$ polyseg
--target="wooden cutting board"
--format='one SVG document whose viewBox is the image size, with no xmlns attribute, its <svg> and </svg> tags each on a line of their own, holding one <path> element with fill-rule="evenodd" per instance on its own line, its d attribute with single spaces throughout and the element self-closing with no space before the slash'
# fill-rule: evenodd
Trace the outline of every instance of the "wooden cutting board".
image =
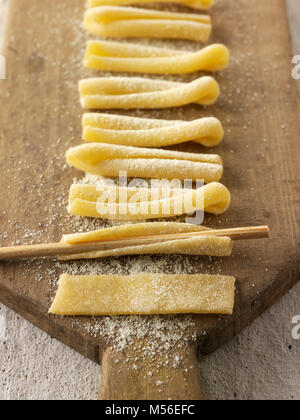
<svg viewBox="0 0 300 420">
<path fill-rule="evenodd" d="M 102 381 L 101 398 L 112 399 L 185 399 L 202 397 L 197 370 L 196 354 L 203 355 L 215 350 L 249 324 L 296 283 L 299 276 L 300 216 L 300 133 L 298 88 L 291 76 L 292 51 L 285 6 L 282 0 L 263 1 L 259 0 L 219 0 L 213 10 L 214 33 L 211 41 L 223 42 L 231 49 L 232 59 L 230 69 L 216 76 L 221 85 L 222 95 L 217 105 L 207 109 L 192 105 L 178 110 L 161 110 L 161 118 L 184 118 L 188 120 L 206 115 L 213 115 L 221 119 L 225 126 L 226 138 L 223 144 L 214 150 L 222 155 L 225 165 L 224 184 L 230 188 L 233 199 L 231 209 L 221 217 L 206 217 L 206 224 L 210 226 L 235 226 L 269 224 L 272 230 L 271 239 L 237 244 L 232 259 L 207 261 L 194 256 L 190 261 L 189 272 L 220 272 L 237 276 L 237 287 L 235 311 L 232 317 L 192 316 L 193 326 L 187 328 L 182 339 L 171 348 L 153 355 L 144 353 L 150 339 L 145 336 L 119 353 L 114 350 L 114 337 L 110 341 L 112 349 L 108 349 L 108 340 L 95 328 L 102 320 L 54 317 L 47 314 L 62 267 L 51 260 L 0 264 L 0 298 L 2 302 L 42 329 L 95 362 L 102 360 Z M 64 154 L 67 148 L 80 143 L 80 119 L 82 112 L 78 101 L 77 82 L 81 77 L 92 74 L 83 70 L 82 64 L 86 35 L 80 27 L 86 2 L 79 0 L 11 0 L 10 15 L 4 52 L 7 64 L 7 80 L 0 80 L 0 191 L 1 195 L 0 212 L 1 227 L 0 240 L 2 246 L 18 243 L 58 241 L 62 233 L 71 232 L 72 222 L 66 211 L 67 195 L 72 179 L 80 174 L 65 165 Z M 120 265 L 126 270 L 135 259 L 131 257 L 120 259 Z M 181 150 L 203 151 L 198 144 L 180 146 Z M 173 354 L 180 355 L 178 366 L 171 362 Z M 179 256 L 173 265 L 177 267 L 185 261 Z M 157 111 L 147 111 L 143 115 L 158 116 Z M 183 318 L 172 319 L 175 328 Z M 191 75 L 181 80 L 191 80 L 198 75 Z M 161 318 L 167 323 L 171 318 Z M 175 5 L 172 10 L 181 9 Z"/>
</svg>

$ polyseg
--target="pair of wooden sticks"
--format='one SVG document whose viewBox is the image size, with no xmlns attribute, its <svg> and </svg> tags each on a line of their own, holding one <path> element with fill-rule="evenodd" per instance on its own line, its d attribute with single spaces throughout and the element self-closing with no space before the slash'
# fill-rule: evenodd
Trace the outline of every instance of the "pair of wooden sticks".
<svg viewBox="0 0 300 420">
<path fill-rule="evenodd" d="M 53 243 L 21 246 L 0 248 L 0 261 L 7 260 L 26 259 L 44 257 L 53 257 L 57 256 L 77 254 L 95 251 L 100 251 L 124 248 L 131 246 L 139 246 L 162 242 L 205 236 L 229 237 L 233 240 L 241 240 L 267 238 L 269 237 L 269 226 L 256 226 L 250 227 L 212 230 L 188 233 L 148 236 L 141 236 L 133 238 L 127 238 L 120 240 L 109 240 L 98 242 L 94 242 L 73 244 Z"/>
</svg>

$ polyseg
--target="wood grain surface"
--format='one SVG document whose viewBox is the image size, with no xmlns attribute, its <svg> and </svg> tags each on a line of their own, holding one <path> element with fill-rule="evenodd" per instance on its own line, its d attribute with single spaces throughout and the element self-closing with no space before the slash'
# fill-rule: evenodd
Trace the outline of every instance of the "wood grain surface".
<svg viewBox="0 0 300 420">
<path fill-rule="evenodd" d="M 232 207 L 226 215 L 216 218 L 208 217 L 205 222 L 211 227 L 259 224 L 270 224 L 272 231 L 271 240 L 242 244 L 236 247 L 233 258 L 215 262 L 214 266 L 226 274 L 237 276 L 236 309 L 233 317 L 193 317 L 196 327 L 190 334 L 199 333 L 196 345 L 199 355 L 211 352 L 240 331 L 297 282 L 299 267 L 299 169 L 300 157 L 298 142 L 299 125 L 299 104 L 296 83 L 291 77 L 291 46 L 284 2 L 277 0 L 270 2 L 240 0 L 238 7 L 235 1 L 219 2 L 213 11 L 214 29 L 213 40 L 223 42 L 231 48 L 233 58 L 230 69 L 218 76 L 222 90 L 221 100 L 212 108 L 208 109 L 192 106 L 177 110 L 159 112 L 162 118 L 192 118 L 213 114 L 222 120 L 226 129 L 225 143 L 213 150 L 222 155 L 225 163 L 224 183 L 230 188 L 233 196 Z M 1 245 L 10 245 L 18 240 L 25 242 L 32 234 L 44 241 L 58 241 L 68 222 L 64 200 L 73 178 L 77 173 L 64 166 L 64 153 L 68 147 L 79 143 L 81 110 L 78 101 L 77 82 L 84 74 L 81 64 L 84 49 L 85 37 L 80 28 L 84 6 L 82 0 L 51 0 L 41 2 L 36 0 L 12 0 L 4 54 L 7 61 L 7 79 L 0 82 L 0 139 L 1 193 L 0 216 L 2 229 L 6 232 L 1 237 Z M 25 263 L 4 264 L 0 266 L 0 300 L 33 323 L 89 358 L 99 362 L 108 344 L 103 337 L 94 337 L 83 329 L 74 328 L 74 320 L 49 316 L 47 312 L 55 287 L 55 280 L 61 272 L 51 260 L 29 264 Z M 211 271 L 211 265 L 201 260 L 194 272 Z M 165 397 L 176 397 L 174 391 L 180 384 L 175 381 L 172 389 L 160 394 Z M 153 380 L 139 396 L 151 398 Z M 182 150 L 202 151 L 197 145 L 181 145 Z M 114 396 L 106 393 L 106 399 Z"/>
</svg>

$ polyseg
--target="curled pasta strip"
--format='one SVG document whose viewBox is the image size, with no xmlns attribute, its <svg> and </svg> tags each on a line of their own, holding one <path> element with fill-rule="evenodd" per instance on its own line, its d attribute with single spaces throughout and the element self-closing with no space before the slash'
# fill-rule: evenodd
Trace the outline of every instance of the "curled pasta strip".
<svg viewBox="0 0 300 420">
<path fill-rule="evenodd" d="M 192 14 L 167 12 L 128 7 L 108 6 L 102 6 L 88 9 L 85 14 L 84 25 L 87 31 L 94 35 L 106 37 L 124 37 L 128 38 L 133 37 L 160 38 L 181 39 L 192 40 L 206 43 L 210 36 L 212 29 L 211 18 L 207 15 L 200 15 Z"/>
<path fill-rule="evenodd" d="M 70 214 L 78 216 L 116 220 L 145 220 L 163 218 L 168 218 L 191 213 L 197 210 L 206 212 L 217 215 L 225 212 L 229 207 L 231 199 L 230 193 L 226 187 L 219 183 L 211 183 L 196 190 L 178 189 L 129 188 L 125 187 L 88 185 L 76 184 L 72 185 L 70 192 L 68 210 Z"/>
<path fill-rule="evenodd" d="M 140 246 L 130 246 L 113 250 L 90 252 L 75 255 L 60 257 L 61 260 L 91 259 L 112 256 L 116 257 L 124 255 L 149 254 L 186 254 L 190 255 L 225 256 L 230 256 L 232 252 L 232 239 L 223 237 L 222 238 L 206 236 L 202 236 L 189 239 L 180 239 L 162 243 L 157 243 Z M 142 223 L 119 226 L 85 233 L 81 233 L 70 235 L 64 235 L 61 242 L 70 244 L 124 239 L 125 238 L 134 238 L 139 236 L 160 235 L 196 232 L 202 232 L 208 229 L 203 227 L 182 223 L 177 223 L 156 222 L 152 223 Z"/>
<path fill-rule="evenodd" d="M 204 76 L 190 83 L 182 83 L 172 82 L 142 78 L 118 77 L 102 78 L 92 78 L 79 81 L 79 88 L 82 107 L 88 109 L 149 109 L 179 107 L 187 104 L 196 103 L 203 105 L 211 105 L 216 102 L 220 94 L 220 89 L 218 84 L 214 78 L 208 76 Z"/>
<path fill-rule="evenodd" d="M 186 51 L 182 51 L 150 47 L 121 43 L 105 41 L 88 41 L 84 63 L 86 67 L 97 70 L 102 70 L 118 72 L 158 74 L 185 74 L 200 71 L 216 71 L 225 69 L 228 65 L 229 61 L 229 51 L 224 45 L 220 44 L 211 45 L 193 53 Z"/>
<path fill-rule="evenodd" d="M 49 312 L 53 314 L 70 316 L 74 315 L 93 316 L 116 315 L 144 315 L 185 313 L 218 314 L 232 314 L 234 306 L 235 290 L 235 278 L 227 276 L 205 275 L 198 274 L 194 275 L 176 275 L 143 273 L 128 276 L 112 275 L 91 276 L 93 275 L 75 276 L 64 274 L 60 277 L 58 290 Z"/>
<path fill-rule="evenodd" d="M 217 119 L 212 117 L 208 118 L 204 118 L 192 121 L 176 121 L 152 119 L 140 118 L 98 113 L 85 113 L 82 120 L 83 130 L 82 138 L 87 141 L 139 147 L 163 147 L 173 145 L 190 141 L 194 141 L 208 147 L 216 146 L 223 140 L 224 132 L 221 122 Z"/>
<path fill-rule="evenodd" d="M 88 4 L 90 8 L 94 7 L 105 6 L 122 6 L 138 4 L 145 4 L 158 2 L 161 3 L 177 3 L 189 7 L 199 10 L 207 10 L 211 8 L 215 0 L 88 0 Z"/>
<path fill-rule="evenodd" d="M 223 166 L 222 161 L 219 155 L 211 155 L 180 152 L 156 149 L 139 148 L 98 143 L 90 143 L 77 146 L 67 151 L 67 162 L 77 169 L 96 175 L 112 177 L 118 177 L 121 171 L 125 171 L 128 177 L 155 178 L 163 179 L 202 180 L 206 183 L 212 182 L 220 180 L 223 174 Z"/>
</svg>

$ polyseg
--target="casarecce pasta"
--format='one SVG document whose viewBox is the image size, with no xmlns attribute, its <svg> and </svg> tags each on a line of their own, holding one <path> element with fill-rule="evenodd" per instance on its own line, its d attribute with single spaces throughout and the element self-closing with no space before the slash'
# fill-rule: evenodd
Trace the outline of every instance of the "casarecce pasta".
<svg viewBox="0 0 300 420">
<path fill-rule="evenodd" d="M 216 256 L 220 257 L 225 256 L 230 256 L 232 252 L 232 239 L 224 237 L 200 236 L 187 239 L 179 239 L 161 243 L 146 244 L 141 246 L 129 246 L 112 250 L 88 252 L 79 254 L 60 257 L 61 260 L 72 260 L 81 259 L 102 258 L 110 256 L 117 257 L 124 255 L 147 254 L 178 254 L 199 255 Z M 133 238 L 141 236 L 174 234 L 194 232 L 202 232 L 207 230 L 206 228 L 199 226 L 184 223 L 160 222 L 154 222 L 152 223 L 142 223 L 118 226 L 85 233 L 80 233 L 63 236 L 61 243 L 73 244 L 124 239 Z"/>
<path fill-rule="evenodd" d="M 105 6 L 124 6 L 129 5 L 140 4 L 157 3 L 155 2 L 164 3 L 177 3 L 189 7 L 200 10 L 207 10 L 211 8 L 215 0 L 88 0 L 88 4 L 90 8 L 94 7 Z"/>
<path fill-rule="evenodd" d="M 215 79 L 209 76 L 205 76 L 188 83 L 182 83 L 135 77 L 108 77 L 83 79 L 79 83 L 79 88 L 82 107 L 88 109 L 135 109 L 140 108 L 149 109 L 178 107 L 192 103 L 204 105 L 213 105 L 217 100 L 220 93 L 220 89 L 218 84 Z"/>
<path fill-rule="evenodd" d="M 217 146 L 223 140 L 224 132 L 221 122 L 217 119 L 212 117 L 199 119 L 192 121 L 180 121 L 156 119 L 149 119 L 110 114 L 94 113 L 84 113 L 82 120 L 83 131 L 82 136 L 85 141 L 94 142 L 99 142 L 119 145 L 141 147 L 163 147 L 191 141 L 199 143 L 207 147 Z"/>
<path fill-rule="evenodd" d="M 219 155 L 187 153 L 159 149 L 139 148 L 101 143 L 88 143 L 72 148 L 67 151 L 67 162 L 75 168 L 94 175 L 98 175 L 108 177 L 118 177 L 122 170 L 129 177 L 169 179 L 191 180 L 193 181 L 202 180 L 206 183 L 219 181 L 223 174 L 223 166 L 222 161 Z"/>
<path fill-rule="evenodd" d="M 169 218 L 191 213 L 197 211 L 204 211 L 216 215 L 224 213 L 229 207 L 231 199 L 230 193 L 226 187 L 219 183 L 211 183 L 198 189 L 180 189 L 150 188 L 132 188 L 101 185 L 93 185 L 73 184 L 70 190 L 68 210 L 70 214 L 78 216 L 116 220 L 146 220 L 164 218 Z"/>
<path fill-rule="evenodd" d="M 235 285 L 235 278 L 227 276 L 203 275 L 199 274 L 193 275 L 179 275 L 142 273 L 128 276 L 113 275 L 91 276 L 72 276 L 64 273 L 60 279 L 57 293 L 49 313 L 60 315 L 76 315 L 91 316 L 114 315 L 143 315 L 189 313 L 214 314 L 232 314 L 234 305 Z"/>
<path fill-rule="evenodd" d="M 228 65 L 229 61 L 229 51 L 223 44 L 214 44 L 206 47 L 196 52 L 160 48 L 106 41 L 88 41 L 84 64 L 88 68 L 105 71 L 135 73 L 162 74 L 183 74 L 201 71 L 217 71 L 225 69 Z"/>
<path fill-rule="evenodd" d="M 129 38 L 134 37 L 182 39 L 191 40 L 206 43 L 210 36 L 212 29 L 211 18 L 207 15 L 180 13 L 176 13 L 129 7 L 107 6 L 102 6 L 88 9 L 85 14 L 84 25 L 86 30 L 92 34 L 103 37 L 124 37 Z"/>
</svg>

